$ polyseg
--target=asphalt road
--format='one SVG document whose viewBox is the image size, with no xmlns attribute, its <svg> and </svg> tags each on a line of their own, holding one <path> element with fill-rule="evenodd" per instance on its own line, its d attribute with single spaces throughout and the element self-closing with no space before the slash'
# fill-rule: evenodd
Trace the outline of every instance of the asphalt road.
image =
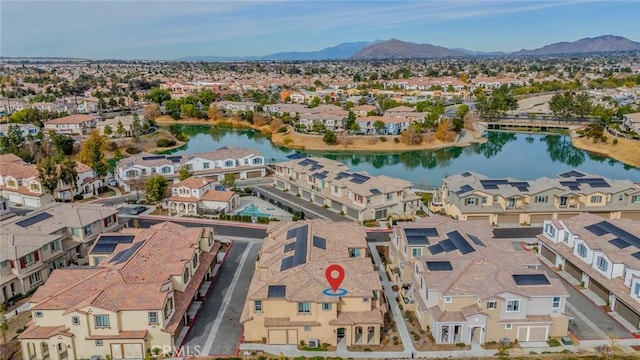
<svg viewBox="0 0 640 360">
<path fill-rule="evenodd" d="M 203 350 L 202 355 L 235 355 L 243 330 L 243 325 L 239 322 L 247 293 L 255 267 L 254 267 L 260 248 L 259 244 L 253 243 L 236 241 L 233 245 L 230 252 L 220 270 L 214 283 L 210 289 L 206 298 L 183 345 L 186 348 L 198 348 Z M 237 271 L 239 271 L 235 285 L 233 281 Z"/>
<path fill-rule="evenodd" d="M 256 239 L 264 239 L 266 236 L 266 230 L 253 228 L 244 228 L 239 226 L 225 225 L 212 225 L 209 223 L 200 223 L 195 220 L 191 220 L 188 222 L 177 220 L 173 220 L 171 221 L 188 227 L 211 226 L 213 227 L 216 235 L 227 236 L 240 237 Z M 147 228 L 153 225 L 164 221 L 165 220 L 160 220 L 144 218 L 138 218 L 138 222 L 142 228 Z"/>
</svg>

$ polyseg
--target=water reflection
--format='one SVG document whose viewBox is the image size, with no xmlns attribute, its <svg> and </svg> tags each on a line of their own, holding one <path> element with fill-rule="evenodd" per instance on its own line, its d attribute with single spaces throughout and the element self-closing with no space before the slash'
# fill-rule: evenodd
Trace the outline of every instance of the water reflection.
<svg viewBox="0 0 640 360">
<path fill-rule="evenodd" d="M 556 162 L 556 161 L 564 163 L 576 168 L 585 162 L 585 156 L 586 152 L 580 149 L 576 148 L 572 145 L 570 136 L 545 135 L 540 140 L 546 143 L 547 152 L 552 161 Z"/>
<path fill-rule="evenodd" d="M 501 152 L 506 144 L 513 141 L 517 140 L 517 134 L 513 133 L 501 132 L 489 132 L 487 136 L 487 142 L 473 146 L 473 150 L 478 154 L 483 154 L 487 159 L 495 156 Z"/>
</svg>

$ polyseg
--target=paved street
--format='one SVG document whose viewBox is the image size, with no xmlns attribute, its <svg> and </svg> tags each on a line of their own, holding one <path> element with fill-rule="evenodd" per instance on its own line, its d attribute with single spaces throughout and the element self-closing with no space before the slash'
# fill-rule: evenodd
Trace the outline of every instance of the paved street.
<svg viewBox="0 0 640 360">
<path fill-rule="evenodd" d="M 256 186 L 255 189 L 263 194 L 268 195 L 269 199 L 274 199 L 295 209 L 303 208 L 306 218 L 311 219 L 321 218 L 328 219 L 335 221 L 354 221 L 354 220 L 338 214 L 301 198 L 280 190 L 274 187 L 266 186 Z"/>
<path fill-rule="evenodd" d="M 260 244 L 236 241 L 233 245 L 228 256 L 206 298 L 190 331 L 187 336 L 183 345 L 188 349 L 200 348 L 203 355 L 207 354 L 216 355 L 235 355 L 244 328 L 239 322 L 240 317 L 251 279 L 253 275 L 255 262 L 260 248 Z"/>
</svg>

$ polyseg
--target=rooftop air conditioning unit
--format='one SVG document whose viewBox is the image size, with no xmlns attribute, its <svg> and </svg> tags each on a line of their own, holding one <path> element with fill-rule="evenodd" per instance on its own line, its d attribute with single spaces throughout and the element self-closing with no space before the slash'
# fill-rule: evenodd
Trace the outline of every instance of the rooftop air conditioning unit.
<svg viewBox="0 0 640 360">
<path fill-rule="evenodd" d="M 319 340 L 317 339 L 313 339 L 309 340 L 309 347 L 312 348 L 318 348 L 319 346 Z"/>
</svg>

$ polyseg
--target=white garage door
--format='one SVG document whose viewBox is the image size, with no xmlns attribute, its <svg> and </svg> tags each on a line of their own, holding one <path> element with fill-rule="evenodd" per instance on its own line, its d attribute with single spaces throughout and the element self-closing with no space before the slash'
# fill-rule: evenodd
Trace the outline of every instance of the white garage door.
<svg viewBox="0 0 640 360">
<path fill-rule="evenodd" d="M 111 353 L 112 359 L 122 359 L 123 357 L 122 348 L 121 344 L 111 344 Z"/>
<path fill-rule="evenodd" d="M 25 206 L 36 207 L 40 207 L 40 200 L 35 198 L 25 198 Z"/>
<path fill-rule="evenodd" d="M 123 349 L 124 347 L 124 355 L 126 359 L 143 359 L 143 355 L 142 346 L 141 344 L 124 344 Z"/>
<path fill-rule="evenodd" d="M 17 203 L 22 203 L 23 201 L 23 199 L 21 195 L 17 194 L 9 193 L 8 195 L 8 199 L 10 202 Z"/>
<path fill-rule="evenodd" d="M 518 328 L 518 342 L 542 342 L 547 340 L 547 327 L 541 326 L 524 326 Z"/>
</svg>

